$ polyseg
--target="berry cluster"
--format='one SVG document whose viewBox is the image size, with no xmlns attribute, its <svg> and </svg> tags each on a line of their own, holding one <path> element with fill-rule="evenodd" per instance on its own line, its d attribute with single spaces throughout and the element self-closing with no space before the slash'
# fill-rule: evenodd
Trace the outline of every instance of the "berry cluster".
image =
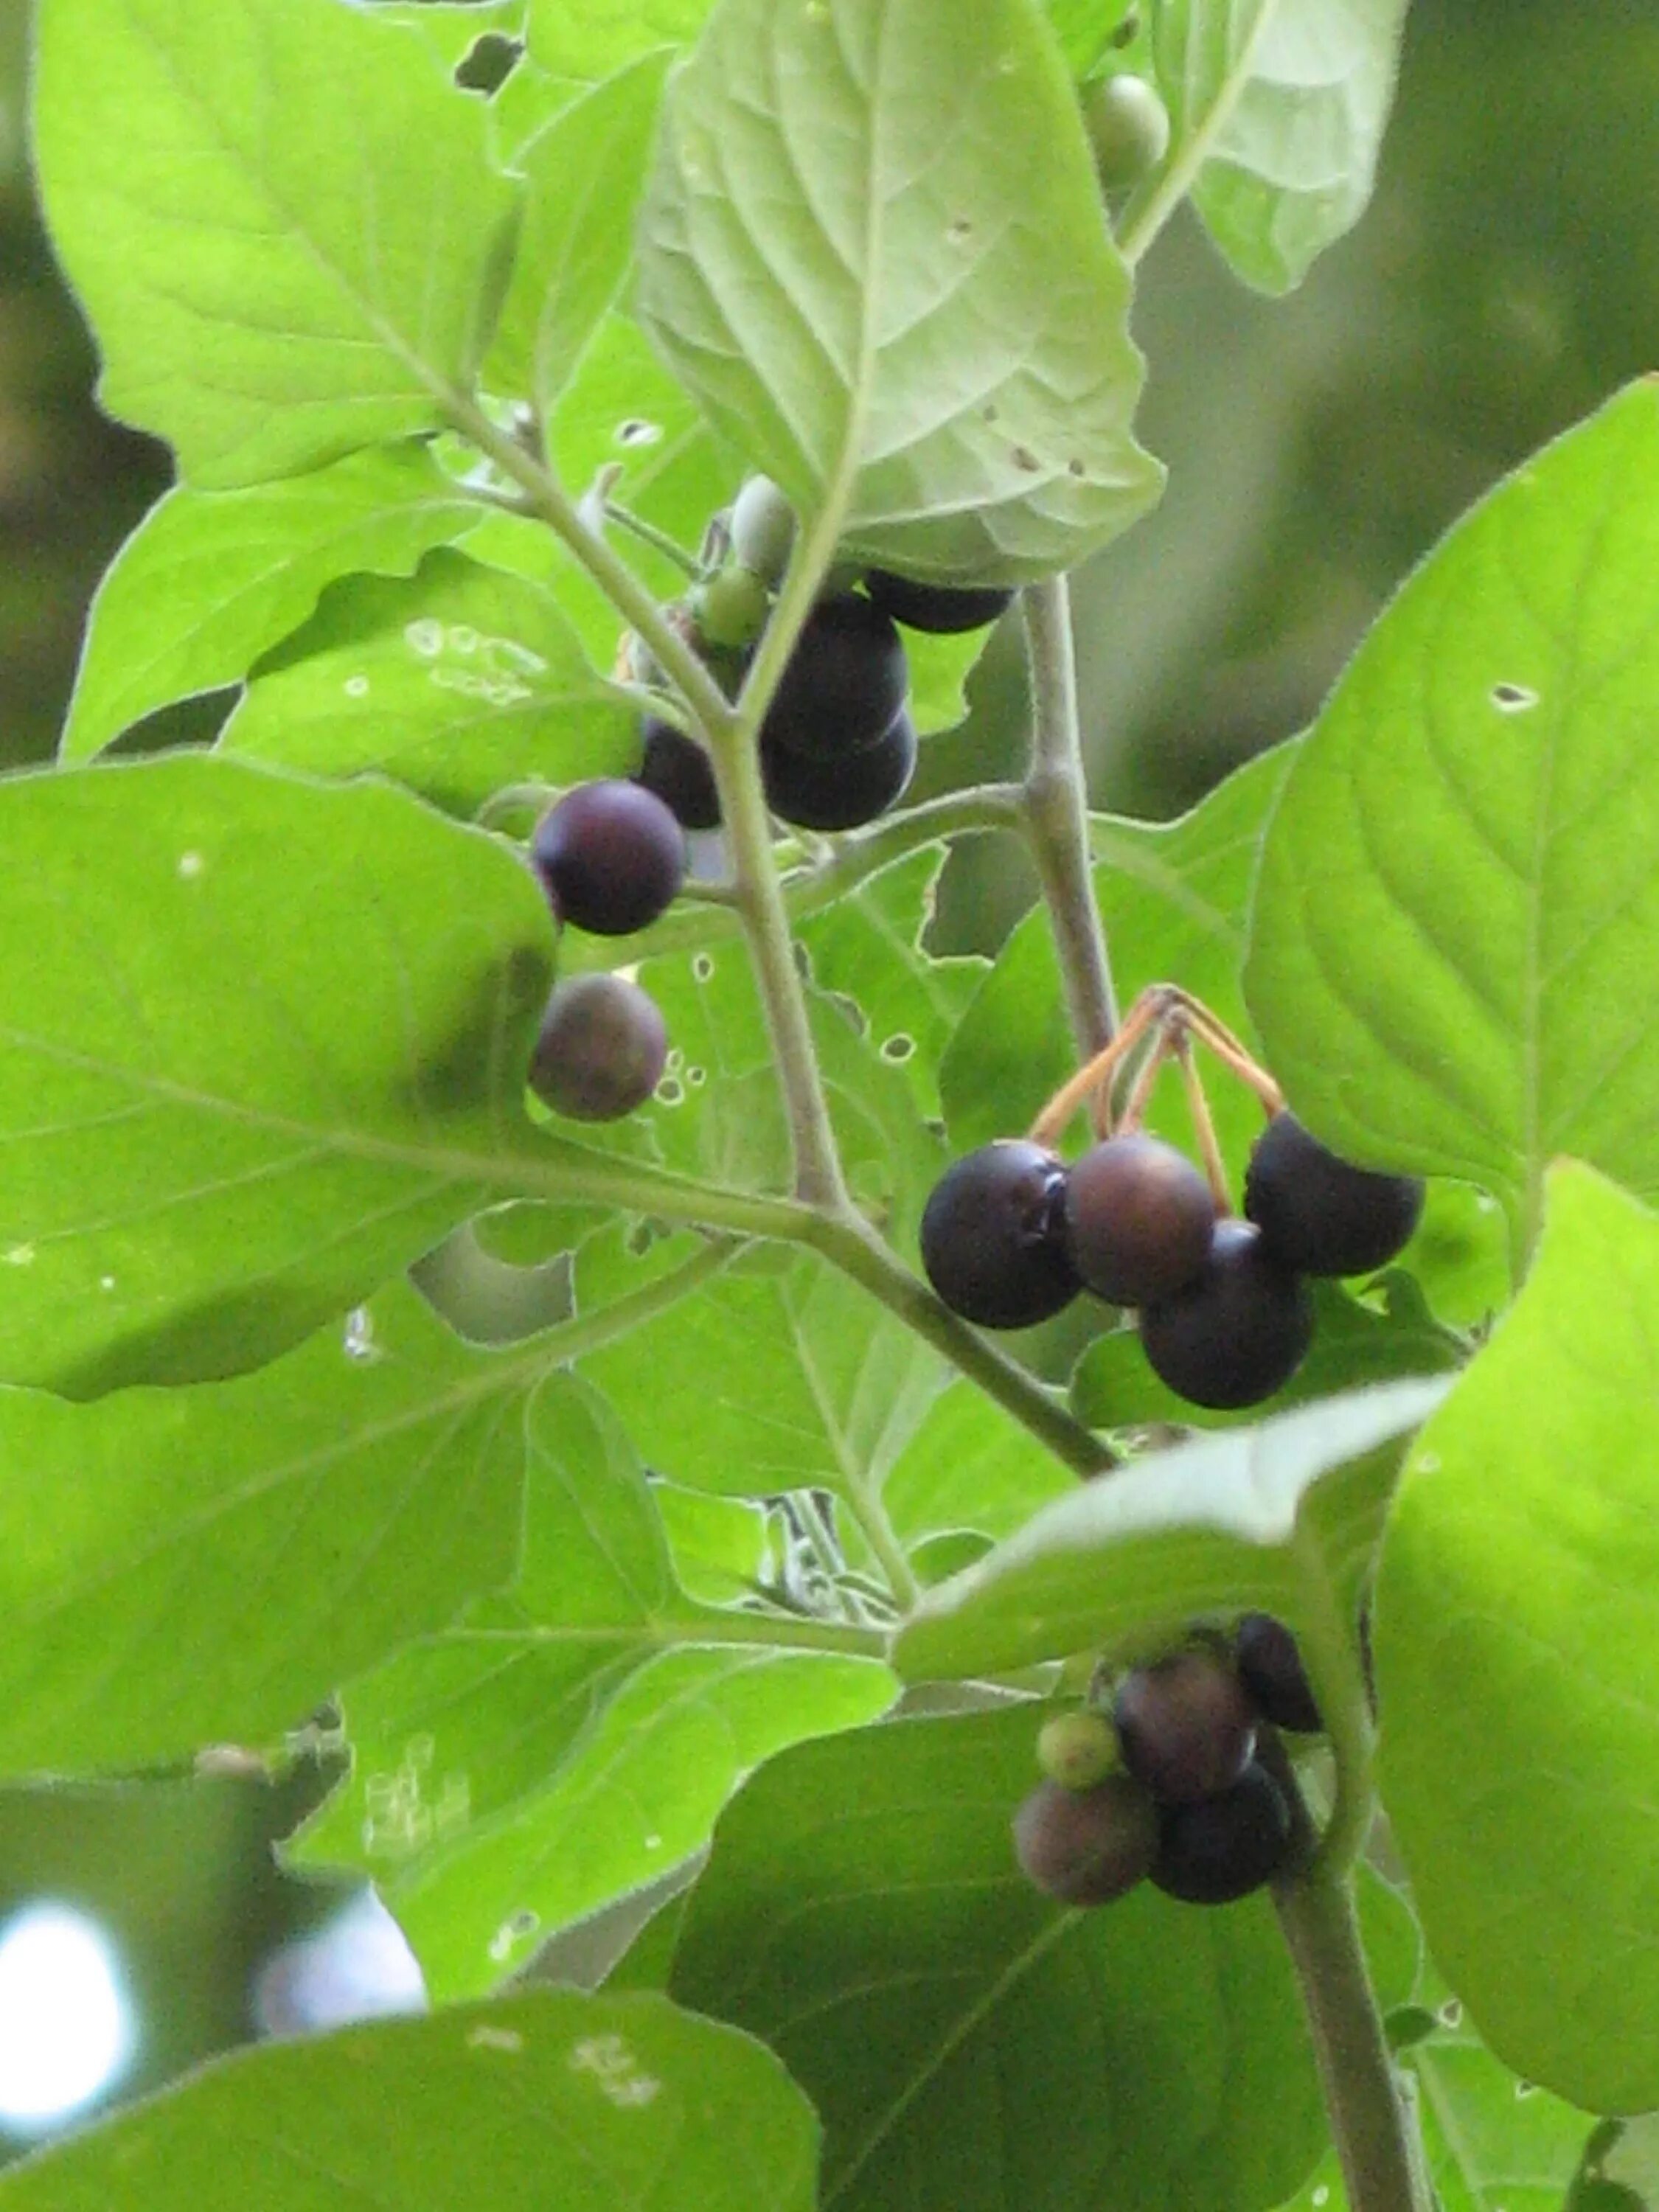
<svg viewBox="0 0 1659 2212">
<path fill-rule="evenodd" d="M 1321 1721 L 1293 1638 L 1280 1622 L 1256 1613 L 1242 1619 L 1225 1652 L 1198 1646 L 1127 1673 L 1118 1684 L 1109 1715 L 1091 1706 L 1050 1719 L 1039 1737 L 1038 1757 L 1046 1774 L 1014 1815 L 1013 1833 L 1018 1862 L 1035 1886 L 1066 1904 L 1109 1903 L 1146 1879 L 1182 1902 L 1229 1903 L 1261 1887 L 1285 1867 L 1297 1836 L 1291 1806 L 1285 1791 L 1258 1755 L 1261 1725 L 1316 1731 Z"/>
<path fill-rule="evenodd" d="M 937 1293 L 960 1316 L 989 1328 L 1024 1328 L 1054 1316 L 1085 1288 L 1115 1305 L 1139 1309 L 1140 1340 L 1152 1370 L 1176 1395 L 1206 1408 L 1234 1409 L 1261 1401 L 1288 1382 L 1311 1344 L 1315 1313 L 1305 1277 L 1374 1271 L 1401 1251 L 1421 1215 L 1422 1183 L 1360 1169 L 1329 1152 L 1286 1110 L 1273 1083 L 1199 1004 L 1167 985 L 1143 994 L 1117 1042 L 1055 1097 L 1025 1139 L 997 1139 L 955 1161 L 930 1194 L 920 1231 L 923 1266 Z M 1189 1033 L 1207 1042 L 1261 1095 L 1271 1115 L 1249 1162 L 1243 1218 L 1231 1215 L 1203 1097 L 1187 1048 Z M 1102 1091 L 1147 1032 L 1153 1036 L 1132 1103 L 1115 1127 L 1068 1165 L 1054 1148 L 1053 1134 L 1083 1097 Z M 1206 1152 L 1207 1176 L 1175 1147 L 1134 1127 L 1152 1076 L 1166 1057 L 1181 1062 Z"/>
</svg>

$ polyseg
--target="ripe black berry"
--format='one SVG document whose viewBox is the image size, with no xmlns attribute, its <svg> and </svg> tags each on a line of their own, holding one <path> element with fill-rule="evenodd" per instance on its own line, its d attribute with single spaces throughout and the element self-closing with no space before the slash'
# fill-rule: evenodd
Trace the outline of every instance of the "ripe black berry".
<svg viewBox="0 0 1659 2212">
<path fill-rule="evenodd" d="M 1021 1868 L 1033 1884 L 1048 1895 L 1072 1905 L 1109 1904 L 1133 1887 L 1150 1871 L 1159 1841 L 1159 1819 L 1148 1793 L 1131 1778 L 1119 1773 L 1086 1790 L 1072 1790 L 1049 1779 L 1039 1783 L 1021 1804 L 1013 1821 L 1015 1850 Z"/>
<path fill-rule="evenodd" d="M 630 1113 L 650 1096 L 663 1073 L 668 1037 L 662 1013 L 650 995 L 633 982 L 611 974 L 594 973 L 559 983 L 549 1001 L 531 1060 L 528 1080 L 536 1095 L 556 1111 L 579 1120 L 609 1121 Z"/>
<path fill-rule="evenodd" d="M 1192 1650 L 1126 1674 L 1116 1692 L 1113 1714 L 1125 1765 L 1163 1804 L 1187 1803 L 1211 1796 L 1237 1783 L 1255 1754 L 1256 1717 L 1232 1668 L 1209 1652 Z"/>
<path fill-rule="evenodd" d="M 988 1328 L 1021 1328 L 1056 1315 L 1076 1294 L 1079 1285 L 1066 1254 L 1060 1222 L 1064 1170 L 1057 1155 L 1024 1139 L 999 1139 L 961 1158 L 947 1170 L 929 1196 L 921 1225 L 921 1255 L 927 1276 L 942 1300 L 962 1317 Z"/>
<path fill-rule="evenodd" d="M 837 831 L 859 827 L 884 814 L 902 794 L 915 769 L 918 747 L 917 732 L 908 713 L 902 711 L 878 744 L 834 760 L 806 758 L 769 740 L 763 732 L 759 755 L 765 794 L 770 809 L 786 823 L 822 831 Z"/>
<path fill-rule="evenodd" d="M 880 569 L 870 569 L 866 575 L 866 585 L 872 602 L 896 621 L 918 631 L 939 635 L 954 635 L 981 628 L 996 619 L 1013 600 L 1012 590 L 999 588 L 954 588 L 927 584 Z"/>
<path fill-rule="evenodd" d="M 541 819 L 532 836 L 531 857 L 560 920 L 596 934 L 623 935 L 646 927 L 665 909 L 680 888 L 687 865 L 684 835 L 671 810 L 655 793 L 629 780 L 604 779 L 575 787 Z"/>
<path fill-rule="evenodd" d="M 818 762 L 844 760 L 848 754 L 881 743 L 904 705 L 908 672 L 903 646 L 890 618 L 862 597 L 850 593 L 821 600 L 806 619 L 763 720 L 761 737 L 765 746 Z"/>
<path fill-rule="evenodd" d="M 1318 1142 L 1290 1112 L 1277 1113 L 1255 1146 L 1247 1171 L 1244 1212 L 1262 1231 L 1263 1246 L 1281 1266 L 1318 1275 L 1342 1276 L 1370 1272 L 1395 1257 L 1409 1240 L 1421 1215 L 1425 1194 L 1421 1180 L 1367 1171 L 1340 1158 Z"/>
<path fill-rule="evenodd" d="M 1304 1282 L 1272 1261 L 1264 1249 L 1261 1233 L 1252 1224 L 1231 1218 L 1216 1222 L 1209 1254 L 1199 1276 L 1186 1290 L 1141 1310 L 1140 1334 L 1148 1362 L 1169 1388 L 1189 1401 L 1212 1409 L 1237 1409 L 1268 1397 L 1288 1380 L 1308 1350 L 1314 1328 L 1314 1303 Z"/>
<path fill-rule="evenodd" d="M 659 716 L 648 716 L 643 725 L 643 757 L 633 780 L 660 799 L 684 830 L 704 830 L 717 827 L 720 819 L 720 803 L 712 766 L 703 748 L 693 738 Z"/>
<path fill-rule="evenodd" d="M 1197 1802 L 1164 1808 L 1159 1816 L 1159 1843 L 1151 1876 L 1156 1886 L 1176 1899 L 1194 1904 L 1224 1904 L 1247 1895 L 1276 1875 L 1286 1861 L 1292 1832 L 1290 1809 L 1279 1786 L 1259 1763 L 1252 1763 L 1230 1789 Z"/>
<path fill-rule="evenodd" d="M 1208 1254 L 1217 1218 L 1212 1197 L 1203 1175 L 1175 1147 L 1146 1134 L 1133 1134 L 1108 1139 L 1081 1156 L 1068 1170 L 1065 1207 L 1066 1233 L 1073 1264 L 1085 1285 L 1114 1304 L 1139 1307 L 1170 1297 L 1198 1278 Z"/>
<path fill-rule="evenodd" d="M 1303 1732 L 1318 1732 L 1323 1723 L 1303 1664 L 1296 1640 L 1286 1626 L 1268 1614 L 1253 1612 L 1241 1618 L 1235 1631 L 1234 1649 L 1240 1680 L 1260 1716 L 1276 1727 Z"/>
</svg>

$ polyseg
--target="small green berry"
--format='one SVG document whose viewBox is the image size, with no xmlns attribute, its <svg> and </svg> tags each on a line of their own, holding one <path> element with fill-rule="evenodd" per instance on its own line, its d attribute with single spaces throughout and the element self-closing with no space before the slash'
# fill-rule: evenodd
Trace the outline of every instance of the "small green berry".
<svg viewBox="0 0 1659 2212">
<path fill-rule="evenodd" d="M 730 531 L 733 556 L 738 563 L 755 572 L 767 584 L 775 587 L 782 580 L 793 550 L 797 526 L 793 510 L 780 488 L 765 476 L 754 476 L 744 483 L 731 511 Z"/>
<path fill-rule="evenodd" d="M 1131 74 L 1118 74 L 1090 84 L 1084 93 L 1084 115 L 1101 185 L 1108 191 L 1132 187 L 1158 166 L 1169 151 L 1171 120 L 1159 94 L 1145 78 Z"/>
<path fill-rule="evenodd" d="M 1115 1731 L 1104 1713 L 1085 1708 L 1054 1715 L 1044 1723 L 1037 1739 L 1036 1753 L 1039 1768 L 1053 1781 L 1073 1791 L 1091 1789 L 1121 1767 L 1121 1762 Z"/>
<path fill-rule="evenodd" d="M 763 578 L 752 568 L 736 562 L 718 571 L 695 588 L 690 606 L 700 641 L 717 651 L 739 651 L 752 645 L 763 629 L 769 608 L 769 592 Z"/>
</svg>

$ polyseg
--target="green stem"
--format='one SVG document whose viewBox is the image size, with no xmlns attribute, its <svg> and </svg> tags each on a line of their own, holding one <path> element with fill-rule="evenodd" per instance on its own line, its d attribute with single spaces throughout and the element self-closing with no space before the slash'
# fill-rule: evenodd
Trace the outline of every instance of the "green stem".
<svg viewBox="0 0 1659 2212">
<path fill-rule="evenodd" d="M 604 506 L 606 517 L 655 551 L 694 581 L 702 573 L 697 561 L 671 534 L 623 505 L 608 500 Z"/>
<path fill-rule="evenodd" d="M 1022 595 L 1032 690 L 1034 742 L 1022 796 L 1025 828 L 1050 919 L 1078 1058 L 1086 1061 L 1112 1041 L 1119 1017 L 1108 955 L 1095 900 L 1090 868 L 1087 796 L 1082 763 L 1075 669 L 1066 581 L 1061 577 L 1026 588 Z"/>
<path fill-rule="evenodd" d="M 740 1611 L 702 1606 L 692 1615 L 677 1615 L 660 1625 L 663 1641 L 672 1644 L 768 1645 L 886 1659 L 890 1638 L 884 1630 L 790 1614 Z"/>
<path fill-rule="evenodd" d="M 1351 2212 L 1432 2212 L 1423 2179 L 1423 2161 L 1413 2147 L 1410 2117 L 1389 2053 L 1381 2019 L 1367 1975 L 1350 1879 L 1317 1863 L 1273 1886 L 1279 1922 L 1298 1980 Z"/>
<path fill-rule="evenodd" d="M 920 1601 L 922 1591 L 879 1496 L 854 1486 L 849 1491 L 847 1503 L 885 1576 L 890 1594 L 901 1612 L 909 1613 Z"/>
</svg>

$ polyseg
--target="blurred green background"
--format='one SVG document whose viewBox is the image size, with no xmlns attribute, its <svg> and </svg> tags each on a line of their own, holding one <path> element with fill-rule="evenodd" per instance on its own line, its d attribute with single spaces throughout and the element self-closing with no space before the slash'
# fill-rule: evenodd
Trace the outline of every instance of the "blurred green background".
<svg viewBox="0 0 1659 2212">
<path fill-rule="evenodd" d="M 1396 116 L 1373 210 L 1292 301 L 1274 305 L 1244 295 L 1184 221 L 1148 263 L 1134 324 L 1152 369 L 1141 433 L 1172 471 L 1161 510 L 1078 580 L 1075 611 L 1096 801 L 1152 816 L 1178 811 L 1241 759 L 1305 723 L 1379 604 L 1449 522 L 1497 477 L 1634 375 L 1659 366 L 1659 6 L 1638 0 L 1416 0 Z M 44 1896 L 78 1905 L 109 1932 L 126 1985 L 138 2039 L 118 2094 L 152 2086 L 199 2056 L 302 2011 L 272 1954 L 337 1913 L 339 1899 L 280 1878 L 270 1847 L 319 1786 L 313 1766 L 281 1784 L 227 1771 L 100 1789 L 0 1791 L 0 2059 L 30 2023 L 5 2018 L 4 1936 L 17 1910 Z M 87 604 L 103 565 L 168 476 L 161 449 L 100 419 L 90 400 L 94 362 L 74 306 L 57 280 L 29 185 L 23 126 L 27 7 L 0 0 L 0 765 L 47 758 L 66 702 Z M 929 749 L 927 784 L 1004 768 L 1019 696 L 1015 638 L 999 636 L 967 726 Z M 361 1914 L 333 1953 L 335 2004 L 407 1998 L 395 1950 Z M 1027 896 L 1018 865 L 983 840 L 957 933 L 990 945 Z M 0 2152 L 27 2139 L 0 2121 Z"/>
</svg>

